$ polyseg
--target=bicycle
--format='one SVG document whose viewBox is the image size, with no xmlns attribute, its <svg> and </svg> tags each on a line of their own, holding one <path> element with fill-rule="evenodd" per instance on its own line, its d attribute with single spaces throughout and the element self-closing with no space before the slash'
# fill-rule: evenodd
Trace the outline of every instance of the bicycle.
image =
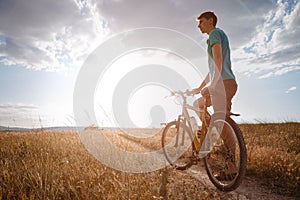
<svg viewBox="0 0 300 200">
<path fill-rule="evenodd" d="M 215 113 L 211 115 L 206 105 L 203 109 L 195 108 L 187 103 L 187 97 L 195 95 L 192 92 L 188 90 L 184 92 L 180 91 L 171 92 L 171 96 L 181 97 L 183 101 L 182 108 L 182 112 L 177 119 L 165 125 L 162 135 L 162 145 L 164 154 L 169 164 L 174 166 L 177 170 L 185 170 L 193 165 L 197 165 L 201 158 L 204 158 L 204 163 L 206 171 L 210 180 L 219 190 L 227 192 L 234 190 L 240 185 L 246 173 L 247 157 L 246 148 L 242 133 L 239 127 L 231 117 L 232 115 L 239 116 L 238 114 L 231 113 L 227 114 L 221 112 Z M 195 118 L 190 116 L 188 110 L 195 111 L 199 116 L 202 123 L 201 128 L 195 125 Z"/>
</svg>

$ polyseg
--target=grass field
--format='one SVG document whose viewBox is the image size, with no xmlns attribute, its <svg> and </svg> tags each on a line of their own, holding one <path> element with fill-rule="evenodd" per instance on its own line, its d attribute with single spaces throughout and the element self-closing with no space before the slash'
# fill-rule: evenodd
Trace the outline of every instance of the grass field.
<svg viewBox="0 0 300 200">
<path fill-rule="evenodd" d="M 131 174 L 114 170 L 103 165 L 89 154 L 79 140 L 77 133 L 69 131 L 47 131 L 18 132 L 0 132 L 0 199 L 37 199 L 162 199 L 168 197 L 168 199 L 220 199 L 220 194 L 213 191 L 209 191 L 205 185 L 187 175 L 171 169 L 164 169 L 149 173 L 137 174 Z M 248 166 L 247 175 L 264 179 L 268 184 L 282 188 L 286 195 L 295 195 L 295 192 L 300 190 L 300 123 L 284 123 L 280 124 L 240 124 L 247 144 L 248 156 Z M 140 138 L 136 141 L 152 149 L 160 148 L 160 139 L 158 135 L 146 141 Z M 116 134 L 105 133 L 113 140 Z M 120 146 L 124 145 L 122 139 L 118 139 Z"/>
<path fill-rule="evenodd" d="M 242 129 L 247 146 L 248 158 L 248 174 L 268 179 L 269 184 L 279 186 L 296 192 L 300 190 L 300 123 L 282 123 L 280 124 L 258 124 L 254 125 L 248 124 L 244 124 L 240 125 L 241 129 Z"/>
</svg>

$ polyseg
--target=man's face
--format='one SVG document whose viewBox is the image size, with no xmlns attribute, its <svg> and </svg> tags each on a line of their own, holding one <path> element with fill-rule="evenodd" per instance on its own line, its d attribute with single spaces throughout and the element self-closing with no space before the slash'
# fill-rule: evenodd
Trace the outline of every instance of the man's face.
<svg viewBox="0 0 300 200">
<path fill-rule="evenodd" d="M 208 19 L 202 18 L 200 18 L 199 21 L 198 27 L 201 31 L 203 33 L 208 33 L 209 28 L 212 22 L 211 23 L 212 19 L 213 18 L 206 20 Z"/>
</svg>

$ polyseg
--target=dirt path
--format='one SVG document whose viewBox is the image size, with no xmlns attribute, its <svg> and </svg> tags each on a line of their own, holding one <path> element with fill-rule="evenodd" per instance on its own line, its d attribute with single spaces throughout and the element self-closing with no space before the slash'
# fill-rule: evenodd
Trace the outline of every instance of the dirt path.
<svg viewBox="0 0 300 200">
<path fill-rule="evenodd" d="M 220 195 L 220 196 L 225 198 L 229 195 L 231 195 L 237 199 L 263 200 L 290 200 L 297 199 L 297 197 L 289 197 L 276 193 L 275 188 L 271 188 L 267 186 L 264 182 L 260 181 L 253 177 L 250 177 L 246 176 L 241 186 L 234 191 L 229 193 L 225 193 L 217 190 L 213 184 L 210 181 L 206 173 L 203 162 L 202 162 L 197 166 L 192 166 L 191 168 L 187 170 L 182 172 L 182 173 L 186 173 L 190 175 L 205 185 L 211 190 L 216 190 Z"/>
</svg>

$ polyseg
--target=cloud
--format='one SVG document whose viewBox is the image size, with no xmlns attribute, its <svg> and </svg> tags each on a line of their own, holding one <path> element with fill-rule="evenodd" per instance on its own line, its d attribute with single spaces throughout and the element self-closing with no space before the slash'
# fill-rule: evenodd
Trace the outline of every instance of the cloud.
<svg viewBox="0 0 300 200">
<path fill-rule="evenodd" d="M 289 93 L 296 90 L 297 89 L 296 86 L 293 86 L 289 88 L 285 93 Z"/>
<path fill-rule="evenodd" d="M 19 103 L 15 104 L 9 103 L 5 103 L 7 104 L 0 104 L 0 122 L 1 122 L 0 126 L 24 126 L 33 125 L 34 118 L 37 120 L 39 116 L 35 113 L 37 113 L 39 108 L 37 105 Z M 34 116 L 33 118 L 31 117 Z"/>
<path fill-rule="evenodd" d="M 247 75 L 260 74 L 258 78 L 269 78 L 267 77 L 282 75 L 289 72 L 295 71 L 300 69 L 300 43 L 297 42 L 300 34 L 300 22 L 299 18 L 300 14 L 300 2 L 294 1 L 295 2 L 282 1 L 278 1 L 276 9 L 270 11 L 263 17 L 265 18 L 264 23 L 256 27 L 256 33 L 248 43 L 242 46 L 234 52 L 235 56 L 239 58 L 235 60 L 236 70 Z"/>
<path fill-rule="evenodd" d="M 7 65 L 20 65 L 37 70 L 58 71 L 66 70 L 75 66 L 80 66 L 81 62 L 85 59 L 91 48 L 101 41 L 108 30 L 103 20 L 94 9 L 93 4 L 86 1 L 69 0 L 59 1 L 48 1 L 30 0 L 26 1 L 18 0 L 4 0 L 0 2 L 0 36 L 2 42 L 0 44 L 0 63 Z"/>
<path fill-rule="evenodd" d="M 261 13 L 263 13 L 273 8 L 274 4 L 269 1 L 252 0 L 246 4 L 239 0 L 230 1 L 206 0 L 202 1 L 194 0 L 187 1 L 175 0 L 155 0 L 146 2 L 138 0 L 122 0 L 118 1 L 102 0 L 97 2 L 97 7 L 102 16 L 106 21 L 111 32 L 116 33 L 142 27 L 161 27 L 178 31 L 192 38 L 196 41 L 205 49 L 207 36 L 200 33 L 197 27 L 196 17 L 201 13 L 208 10 L 213 10 L 217 15 L 219 19 L 218 26 L 226 28 L 226 31 L 231 39 L 233 49 L 238 47 L 242 44 L 249 41 L 248 39 L 255 30 L 252 28 L 259 25 L 263 18 Z M 206 57 L 206 52 L 204 51 L 198 53 L 198 57 Z M 190 49 L 188 48 L 190 47 L 182 45 L 182 48 Z"/>
<path fill-rule="evenodd" d="M 149 27 L 158 27 L 174 29 L 196 38 L 201 36 L 197 27 L 196 17 L 201 13 L 208 10 L 213 10 L 219 18 L 218 26 L 226 27 L 227 31 L 236 39 L 245 41 L 248 40 L 244 37 L 250 35 L 254 31 L 252 26 L 256 26 L 261 22 L 262 18 L 261 13 L 268 11 L 273 8 L 274 4 L 269 1 L 251 0 L 247 4 L 240 0 L 229 1 L 209 0 L 200 1 L 196 0 L 185 1 L 177 0 L 155 0 L 146 2 L 138 0 L 122 0 L 118 1 L 102 0 L 97 3 L 98 10 L 108 23 L 110 28 L 114 32 L 118 32 L 134 28 Z M 239 31 L 244 33 L 239 35 Z"/>
<path fill-rule="evenodd" d="M 10 113 L 15 111 L 24 112 L 25 112 L 29 110 L 34 110 L 38 109 L 38 106 L 31 104 L 24 104 L 20 103 L 16 104 L 6 103 L 8 104 L 0 104 L 0 109 L 2 114 L 4 110 L 6 113 Z"/>
<path fill-rule="evenodd" d="M 56 106 L 58 105 L 50 105 L 44 106 L 32 104 L 16 103 L 8 103 L 4 104 L 0 104 L 0 126 L 13 126 L 33 128 L 39 127 L 56 126 L 61 126 L 74 125 L 74 121 L 72 115 L 70 111 L 66 109 L 67 105 Z"/>
<path fill-rule="evenodd" d="M 249 1 L 236 0 L 232 1 L 206 0 L 202 1 L 192 0 L 187 2 L 178 0 L 155 0 L 146 2 L 138 0 L 93 0 L 89 1 L 85 0 L 42 1 L 36 0 L 29 0 L 25 2 L 21 0 L 1 0 L 0 5 L 0 65 L 14 65 L 18 64 L 36 70 L 59 71 L 66 71 L 80 66 L 91 51 L 95 48 L 108 36 L 134 28 L 149 27 L 155 27 L 170 28 L 188 35 L 197 41 L 204 47 L 206 36 L 202 36 L 197 27 L 197 23 L 194 19 L 202 12 L 209 10 L 214 10 L 219 19 L 218 25 L 228 33 L 233 51 L 235 49 L 237 70 L 243 73 L 252 73 L 250 69 L 253 65 L 246 67 L 250 63 L 258 64 L 254 71 L 260 71 L 267 65 L 266 70 L 275 68 L 285 62 L 295 65 L 299 64 L 299 44 L 295 44 L 299 34 L 299 3 L 291 3 L 255 0 Z M 205 56 L 205 53 L 199 53 L 199 56 Z"/>
<path fill-rule="evenodd" d="M 284 67 L 279 67 L 277 68 L 273 71 L 263 75 L 259 76 L 259 79 L 262 79 L 267 78 L 273 76 L 280 76 L 288 73 L 294 71 L 300 70 L 300 66 L 282 66 Z"/>
</svg>

